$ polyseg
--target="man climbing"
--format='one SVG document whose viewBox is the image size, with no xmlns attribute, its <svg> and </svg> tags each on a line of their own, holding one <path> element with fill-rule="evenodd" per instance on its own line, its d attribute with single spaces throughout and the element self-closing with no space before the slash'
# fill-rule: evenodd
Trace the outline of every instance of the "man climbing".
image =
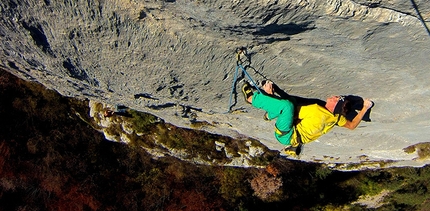
<svg viewBox="0 0 430 211">
<path fill-rule="evenodd" d="M 353 130 L 357 127 L 368 110 L 373 106 L 373 102 L 368 99 L 364 99 L 363 106 L 356 116 L 351 120 L 346 119 L 345 116 L 349 111 L 350 103 L 341 96 L 335 96 L 328 98 L 324 107 L 318 104 L 314 104 L 298 106 L 294 109 L 291 102 L 293 99 L 287 100 L 281 99 L 274 95 L 274 84 L 270 81 L 262 81 L 262 87 L 265 93 L 257 92 L 253 93 L 250 85 L 247 82 L 242 88 L 246 101 L 255 107 L 266 111 L 265 118 L 269 120 L 279 118 L 275 124 L 275 136 L 278 141 L 287 146 L 284 151 L 290 155 L 297 155 L 301 153 L 301 145 L 314 141 L 324 134 L 330 131 L 336 125 Z M 278 105 L 282 105 L 285 104 L 285 107 L 279 106 Z"/>
</svg>

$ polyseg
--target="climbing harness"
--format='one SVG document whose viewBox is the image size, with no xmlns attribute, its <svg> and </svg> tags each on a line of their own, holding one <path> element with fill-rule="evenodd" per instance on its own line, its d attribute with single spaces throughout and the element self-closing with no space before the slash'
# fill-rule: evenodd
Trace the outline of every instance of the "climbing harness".
<svg viewBox="0 0 430 211">
<path fill-rule="evenodd" d="M 228 109 L 228 112 L 231 112 L 232 102 L 233 93 L 235 89 L 236 81 L 240 70 L 246 75 L 252 84 L 257 90 L 257 91 L 261 93 L 261 91 L 258 87 L 258 86 L 251 77 L 246 70 L 246 68 L 242 65 L 246 62 L 250 62 L 249 57 L 246 51 L 246 48 L 242 47 L 236 49 L 236 57 L 237 61 L 236 70 L 234 76 L 231 93 L 230 92 L 230 97 Z"/>
</svg>

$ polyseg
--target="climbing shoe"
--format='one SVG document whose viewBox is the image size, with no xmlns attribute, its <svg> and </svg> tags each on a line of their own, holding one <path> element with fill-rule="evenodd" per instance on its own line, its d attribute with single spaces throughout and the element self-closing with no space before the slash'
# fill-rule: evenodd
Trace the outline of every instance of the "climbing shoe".
<svg viewBox="0 0 430 211">
<path fill-rule="evenodd" d="M 251 104 L 248 100 L 248 98 L 252 96 L 253 94 L 253 92 L 251 86 L 248 82 L 245 82 L 245 83 L 242 88 L 242 91 L 244 95 L 245 101 L 250 104 Z"/>
<path fill-rule="evenodd" d="M 266 112 L 263 117 L 264 120 L 266 121 L 270 121 L 270 119 L 268 117 L 268 113 Z"/>
<path fill-rule="evenodd" d="M 289 156 L 295 156 L 293 157 L 299 156 L 302 150 L 302 145 L 298 145 L 297 147 L 294 147 L 290 145 L 288 146 L 284 149 L 285 153 Z"/>
</svg>

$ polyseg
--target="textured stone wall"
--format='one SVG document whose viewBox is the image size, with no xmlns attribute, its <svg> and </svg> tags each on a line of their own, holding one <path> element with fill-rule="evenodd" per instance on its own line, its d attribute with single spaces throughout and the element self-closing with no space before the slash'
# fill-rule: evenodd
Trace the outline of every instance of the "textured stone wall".
<svg viewBox="0 0 430 211">
<path fill-rule="evenodd" d="M 301 159 L 312 161 L 335 162 L 356 162 L 367 161 L 394 160 L 404 165 L 421 165 L 427 161 L 413 161 L 417 154 L 407 154 L 401 149 L 415 144 L 428 141 L 429 132 L 424 129 L 430 126 L 427 117 L 430 113 L 427 107 L 429 100 L 430 34 L 429 30 L 430 6 L 426 0 L 396 1 L 353 1 L 349 0 L 305 1 L 220 0 L 192 1 L 83 0 L 63 1 L 5 0 L 0 3 L 1 14 L 0 35 L 2 50 L 0 54 L 0 65 L 24 79 L 37 81 L 67 96 L 93 99 L 112 104 L 120 103 L 139 110 L 149 112 L 179 126 L 189 127 L 190 121 L 195 119 L 212 123 L 200 129 L 235 137 L 250 136 L 258 139 L 270 148 L 280 150 L 283 146 L 276 142 L 272 134 L 273 122 L 264 122 L 261 117 L 263 113 L 244 103 L 240 91 L 240 86 L 246 77 L 241 74 L 233 92 L 232 113 L 227 113 L 235 68 L 235 48 L 246 46 L 253 60 L 248 71 L 255 81 L 271 79 L 287 92 L 303 97 L 324 99 L 331 94 L 354 94 L 373 99 L 376 103 L 372 116 L 372 123 L 363 124 L 356 131 L 336 130 L 309 145 Z"/>
</svg>

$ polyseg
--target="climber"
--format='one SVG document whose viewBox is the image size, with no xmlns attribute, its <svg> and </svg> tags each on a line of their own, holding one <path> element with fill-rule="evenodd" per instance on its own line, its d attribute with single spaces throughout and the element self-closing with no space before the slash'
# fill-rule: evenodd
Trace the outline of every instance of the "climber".
<svg viewBox="0 0 430 211">
<path fill-rule="evenodd" d="M 249 83 L 245 83 L 242 89 L 246 101 L 255 107 L 266 111 L 263 119 L 270 120 L 278 118 L 275 124 L 275 136 L 278 141 L 287 146 L 284 151 L 290 155 L 299 155 L 301 151 L 301 145 L 314 141 L 318 138 L 332 129 L 336 125 L 347 128 L 352 130 L 356 128 L 368 110 L 373 106 L 373 102 L 368 99 L 364 99 L 362 108 L 352 120 L 348 120 L 345 116 L 349 112 L 348 110 L 351 106 L 349 101 L 342 96 L 333 96 L 328 98 L 324 107 L 315 103 L 316 104 L 293 106 L 294 99 L 283 99 L 273 94 L 275 85 L 270 81 L 262 81 L 262 88 L 263 92 L 253 92 Z"/>
</svg>

